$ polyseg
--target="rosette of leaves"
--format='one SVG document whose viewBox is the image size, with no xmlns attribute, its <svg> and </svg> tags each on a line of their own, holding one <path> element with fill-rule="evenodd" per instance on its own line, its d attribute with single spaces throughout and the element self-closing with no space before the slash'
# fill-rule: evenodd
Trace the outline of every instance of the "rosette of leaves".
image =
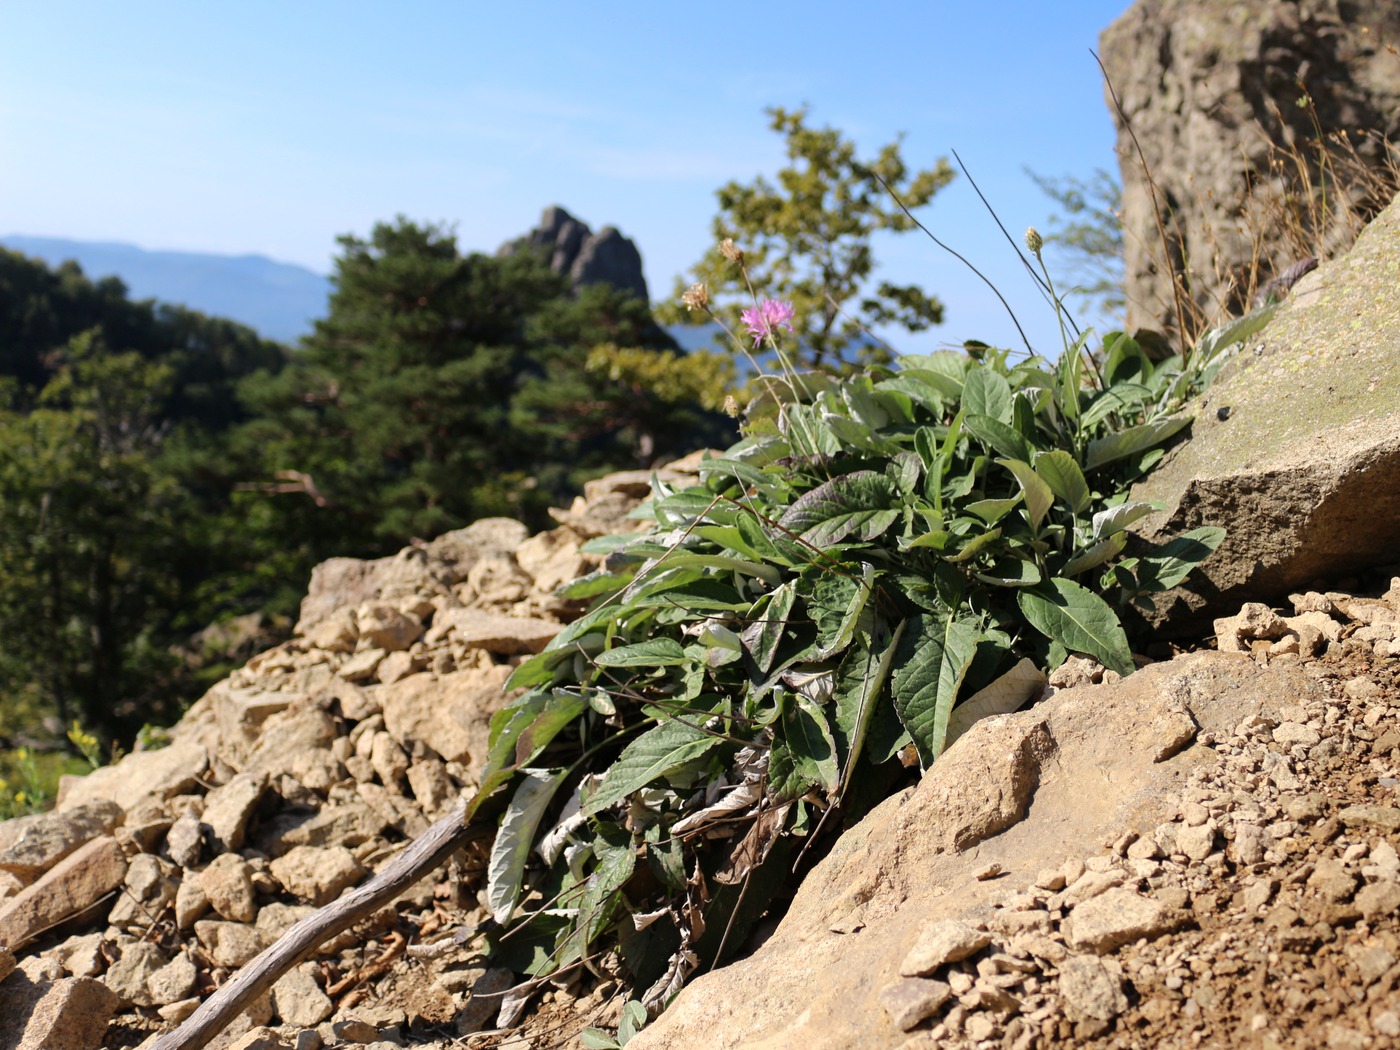
<svg viewBox="0 0 1400 1050">
<path fill-rule="evenodd" d="M 492 720 L 489 765 L 473 813 L 489 800 L 504 809 L 489 866 L 487 900 L 500 926 L 494 947 L 504 963 L 537 976 L 581 964 L 627 975 L 642 1002 L 654 1010 L 697 968 L 730 951 L 782 890 L 805 846 L 883 799 L 907 765 L 930 765 L 981 706 L 983 691 L 1018 675 L 1033 686 L 1071 653 L 1088 654 L 1124 676 L 1135 666 L 1116 610 L 1178 583 L 1222 541 L 1221 529 L 1200 528 L 1124 560 L 1127 527 L 1152 508 L 1126 495 L 1190 419 L 1176 410 L 1199 385 L 1200 368 L 1174 361 L 1155 366 L 1130 338 L 1115 333 L 1093 367 L 1077 347 L 1054 365 L 1036 357 L 1011 365 L 1004 353 L 980 346 L 900 360 L 895 367 L 840 381 L 814 374 L 775 379 L 751 412 L 743 441 L 702 465 L 700 484 L 677 491 L 655 482 L 647 533 L 592 541 L 604 565 L 562 591 L 592 606 L 509 680 L 524 693 Z"/>
</svg>

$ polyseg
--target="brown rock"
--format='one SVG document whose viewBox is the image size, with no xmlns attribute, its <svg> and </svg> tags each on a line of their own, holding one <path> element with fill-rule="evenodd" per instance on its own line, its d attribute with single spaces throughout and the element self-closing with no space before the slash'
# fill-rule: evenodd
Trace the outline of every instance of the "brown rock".
<svg viewBox="0 0 1400 1050">
<path fill-rule="evenodd" d="M 335 1006 L 322 990 L 315 980 L 316 964 L 303 964 L 287 972 L 272 988 L 271 995 L 273 1008 L 276 1014 L 284 1023 L 306 1027 L 315 1026 L 327 1018 L 334 1012 Z"/>
<path fill-rule="evenodd" d="M 297 759 L 301 754 L 314 749 L 328 747 L 338 734 L 333 719 L 325 711 L 314 708 L 288 710 L 269 718 L 256 744 L 250 751 L 244 764 L 244 771 L 251 773 L 262 773 L 270 778 L 291 773 Z"/>
<path fill-rule="evenodd" d="M 1078 905 L 1071 913 L 1063 927 L 1068 943 L 1074 948 L 1103 954 L 1135 941 L 1157 937 L 1178 927 L 1181 920 L 1159 902 L 1127 888 L 1119 887 Z"/>
<path fill-rule="evenodd" d="M 202 920 L 193 924 L 196 936 L 215 964 L 231 969 L 236 969 L 254 958 L 266 945 L 260 933 L 254 928 L 241 923 L 212 920 Z"/>
<path fill-rule="evenodd" d="M 428 644 L 437 644 L 449 639 L 468 649 L 478 649 L 501 655 L 538 654 L 562 629 L 562 624 L 547 620 L 509 616 L 467 608 L 446 610 L 439 612 L 427 637 Z"/>
<path fill-rule="evenodd" d="M 257 916 L 251 866 L 238 854 L 225 853 L 219 856 L 197 877 L 204 895 L 215 912 L 223 918 L 238 922 L 252 922 Z"/>
<path fill-rule="evenodd" d="M 243 848 L 247 823 L 267 789 L 270 779 L 266 772 L 244 772 L 236 775 L 227 782 L 210 792 L 202 816 L 202 823 L 207 826 L 210 844 L 215 853 L 235 852 Z"/>
<path fill-rule="evenodd" d="M 83 777 L 65 776 L 60 781 L 57 808 L 62 812 L 103 798 L 114 802 L 124 810 L 131 809 L 148 796 L 165 799 L 192 791 L 208 767 L 208 751 L 197 743 L 178 741 L 165 748 L 129 754 L 115 764 L 95 771 Z"/>
<path fill-rule="evenodd" d="M 0 984 L 0 1045 L 7 1050 L 100 1050 L 111 1017 L 120 1005 L 120 1000 L 102 982 L 86 978 L 67 978 L 49 982 L 33 982 L 21 976 Z"/>
<path fill-rule="evenodd" d="M 30 883 L 87 842 L 99 836 L 110 834 L 122 818 L 122 808 L 105 798 L 75 806 L 64 812 L 40 813 L 0 823 L 0 870 L 13 874 L 25 883 Z"/>
<path fill-rule="evenodd" d="M 991 943 L 991 936 L 985 932 L 977 930 L 957 920 L 945 919 L 925 923 L 918 935 L 917 940 L 900 965 L 900 975 L 907 977 L 928 976 L 947 964 L 962 961 Z"/>
<path fill-rule="evenodd" d="M 105 985 L 126 1004 L 147 1007 L 157 1005 L 148 986 L 148 980 L 166 966 L 168 961 L 164 952 L 155 944 L 143 940 L 129 939 L 122 944 L 120 957 L 110 966 L 104 978 Z"/>
<path fill-rule="evenodd" d="M 1093 956 L 1077 956 L 1066 959 L 1060 966 L 1060 991 L 1068 1004 L 1081 1015 L 1109 1021 L 1127 1009 L 1128 1001 L 1122 986 L 1122 977 L 1116 965 Z"/>
<path fill-rule="evenodd" d="M 1369 225 L 1346 256 L 1324 264 L 1296 287 L 1257 342 L 1258 352 L 1239 353 L 1204 396 L 1210 403 L 1186 406 L 1195 417 L 1189 441 L 1176 447 L 1147 479 L 1134 487 L 1131 499 L 1161 502 L 1164 508 L 1132 526 L 1143 537 L 1157 542 L 1204 523 L 1225 527 L 1228 538 L 1182 586 L 1157 599 L 1154 625 L 1169 636 L 1198 630 L 1208 618 L 1232 615 L 1242 602 L 1278 603 L 1316 577 L 1334 578 L 1391 560 L 1400 524 L 1400 370 L 1392 368 L 1393 349 L 1400 337 L 1400 303 L 1389 292 L 1400 251 L 1400 201 L 1395 201 Z M 1316 69 L 1310 75 L 1309 90 L 1323 82 Z M 1171 0 L 1172 8 L 1199 6 Z M 1230 405 L 1227 419 L 1215 410 Z"/>
<path fill-rule="evenodd" d="M 356 618 L 359 629 L 359 647 L 366 649 L 379 649 L 391 652 L 407 649 L 423 635 L 424 629 L 422 623 L 387 603 L 371 601 L 361 604 L 356 611 Z"/>
<path fill-rule="evenodd" d="M 416 675 L 382 688 L 378 695 L 382 705 L 387 730 L 399 744 L 408 747 L 416 740 L 426 744 L 447 761 L 480 763 L 485 759 L 490 717 L 507 702 L 502 688 L 512 669 L 505 666 L 494 666 L 488 669 L 460 671 L 437 679 L 424 675 Z"/>
<path fill-rule="evenodd" d="M 941 981 L 906 977 L 887 986 L 881 992 L 879 998 L 880 1003 L 896 1026 L 903 1031 L 909 1031 L 936 1012 L 953 997 L 949 984 Z"/>
<path fill-rule="evenodd" d="M 365 873 L 365 869 L 348 849 L 342 846 L 333 846 L 322 848 L 299 846 L 271 862 L 271 872 L 288 892 L 320 906 L 333 899 L 346 887 L 358 881 Z"/>
<path fill-rule="evenodd" d="M 115 839 L 104 836 L 89 842 L 60 862 L 22 892 L 0 904 L 0 943 L 14 950 L 24 945 L 44 930 L 87 909 L 122 883 L 127 871 L 127 863 Z"/>
<path fill-rule="evenodd" d="M 165 1006 L 188 999 L 195 993 L 198 976 L 198 971 L 187 953 L 181 952 L 172 960 L 148 976 L 146 980 L 147 991 L 154 1004 L 158 1006 Z"/>
</svg>

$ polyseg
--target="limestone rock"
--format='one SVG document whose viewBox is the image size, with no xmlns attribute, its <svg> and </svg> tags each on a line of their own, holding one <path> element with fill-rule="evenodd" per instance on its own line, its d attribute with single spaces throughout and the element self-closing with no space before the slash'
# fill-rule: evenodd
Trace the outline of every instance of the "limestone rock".
<svg viewBox="0 0 1400 1050">
<path fill-rule="evenodd" d="M 1134 941 L 1158 936 L 1177 927 L 1181 920 L 1159 902 L 1127 888 L 1120 887 L 1109 891 L 1077 906 L 1068 917 L 1065 927 L 1066 938 L 1073 948 L 1104 953 Z"/>
<path fill-rule="evenodd" d="M 272 873 L 288 892 L 320 906 L 333 899 L 346 887 L 358 881 L 366 872 L 349 850 L 342 846 L 333 846 L 322 848 L 299 846 L 271 862 Z"/>
<path fill-rule="evenodd" d="M 23 817 L 0 824 L 0 871 L 10 872 L 26 883 L 30 883 L 87 842 L 99 836 L 110 834 L 122 818 L 122 810 L 117 804 L 104 798 L 78 805 L 64 812 L 49 812 Z"/>
<path fill-rule="evenodd" d="M 1400 339 L 1400 298 L 1391 293 L 1400 275 L 1400 203 L 1397 199 L 1367 228 L 1347 254 L 1326 264 L 1301 282 L 1254 345 L 1238 356 L 1191 411 L 1196 415 L 1189 440 L 1176 447 L 1152 475 L 1133 489 L 1132 499 L 1160 501 L 1166 509 L 1142 519 L 1133 529 L 1151 541 L 1161 541 L 1201 525 L 1223 526 L 1228 534 L 1223 544 L 1182 586 L 1157 598 L 1157 628 L 1173 635 L 1201 629 L 1209 619 L 1233 614 L 1242 602 L 1280 603 L 1317 577 L 1333 578 L 1393 559 L 1400 534 L 1400 369 L 1392 368 L 1394 347 Z M 1232 409 L 1224 420 L 1215 409 L 1223 404 Z"/>
<path fill-rule="evenodd" d="M 14 951 L 51 926 L 90 907 L 111 890 L 122 884 L 128 865 L 115 838 L 104 836 L 92 840 L 59 863 L 22 892 L 0 904 L 0 941 Z"/>
<path fill-rule="evenodd" d="M 1065 999 L 1079 1014 L 1105 1021 L 1111 1020 L 1127 1009 L 1128 1001 L 1122 986 L 1122 977 L 1116 966 L 1093 956 L 1078 956 L 1065 960 L 1060 967 L 1060 990 Z"/>
<path fill-rule="evenodd" d="M 947 964 L 963 960 L 990 944 L 990 935 L 957 920 L 945 919 L 926 923 L 920 931 L 917 940 L 900 965 L 900 974 L 906 977 L 928 976 Z"/>
<path fill-rule="evenodd" d="M 305 1027 L 317 1025 L 333 1013 L 334 1005 L 317 983 L 314 976 L 316 969 L 315 964 L 304 964 L 290 970 L 276 982 L 271 991 L 272 1004 L 275 1013 L 284 1023 Z"/>
<path fill-rule="evenodd" d="M 0 1046 L 8 1050 L 100 1050 L 110 1019 L 121 1001 L 102 982 L 86 978 L 66 978 L 50 982 L 36 982 L 16 977 L 0 984 Z"/>
<path fill-rule="evenodd" d="M 896 1026 L 903 1031 L 908 1031 L 933 1014 L 952 998 L 952 992 L 948 984 L 941 981 L 918 978 L 906 978 L 886 986 L 879 995 L 880 1003 Z"/>
<path fill-rule="evenodd" d="M 143 940 L 131 939 L 122 944 L 120 957 L 108 968 L 104 981 L 108 988 L 123 1001 L 130 1004 L 147 1007 L 157 1005 L 148 986 L 148 980 L 163 969 L 169 961 L 164 953 L 157 945 Z"/>
<path fill-rule="evenodd" d="M 473 609 L 456 609 L 437 614 L 430 638 L 434 640 L 450 637 L 466 649 L 479 649 L 502 655 L 520 655 L 540 652 L 562 628 L 562 624 L 547 620 L 501 615 Z"/>
<path fill-rule="evenodd" d="M 232 853 L 226 853 L 219 856 L 202 872 L 197 876 L 204 895 L 215 912 L 224 919 L 240 922 L 252 922 L 257 914 L 251 867 L 240 855 Z"/>
<path fill-rule="evenodd" d="M 102 768 L 84 776 L 64 776 L 60 781 L 57 809 L 63 811 L 102 799 L 113 801 L 124 810 L 128 810 L 147 797 L 166 799 L 189 792 L 208 768 L 209 757 L 205 748 L 195 743 L 177 741 L 167 747 L 152 751 L 140 751 L 127 755 L 114 765 Z"/>
<path fill-rule="evenodd" d="M 267 945 L 258 929 L 240 923 L 216 920 L 201 920 L 194 923 L 195 934 L 212 961 L 217 965 L 232 969 L 236 969 L 252 959 Z"/>
<path fill-rule="evenodd" d="M 356 609 L 356 620 L 359 630 L 359 645 L 364 648 L 374 648 L 390 651 L 405 650 L 423 635 L 423 625 L 416 618 L 406 615 L 389 603 L 372 601 L 363 603 Z"/>
<path fill-rule="evenodd" d="M 485 670 L 461 671 L 439 678 L 417 675 L 384 687 L 378 695 L 383 706 L 386 729 L 399 744 L 410 747 L 413 741 L 421 741 L 447 761 L 468 762 L 484 761 L 490 717 L 506 703 L 503 687 L 512 669 L 502 666 Z"/>
<path fill-rule="evenodd" d="M 147 977 L 146 982 L 148 994 L 155 1005 L 164 1006 L 185 1000 L 194 994 L 198 977 L 198 971 L 187 953 L 181 952 L 170 961 Z"/>
<path fill-rule="evenodd" d="M 1315 123 L 1328 132 L 1349 132 L 1362 167 L 1380 171 L 1387 160 L 1382 142 L 1400 140 L 1400 66 L 1384 46 L 1400 36 L 1400 10 L 1389 0 L 1301 5 L 1260 0 L 1205 5 L 1191 0 L 1138 0 L 1101 35 L 1100 55 L 1134 134 L 1106 97 L 1118 131 L 1129 328 L 1176 329 L 1172 280 L 1180 275 L 1198 307 L 1210 318 L 1225 309 L 1238 316 L 1246 305 L 1230 290 L 1258 260 L 1266 280 L 1298 260 L 1284 240 L 1284 224 L 1273 217 L 1284 194 L 1302 194 L 1291 160 L 1281 172 L 1270 167 L 1271 145 L 1296 144 L 1315 186 L 1319 184 Z M 1316 239 L 1326 251 L 1355 233 L 1344 209 L 1335 210 Z M 1354 198 L 1347 203 L 1367 217 L 1385 203 Z M 1168 230 L 1170 265 L 1164 265 L 1157 215 Z M 1297 105 L 1304 89 L 1313 102 L 1310 109 Z M 1339 190 L 1332 183 L 1329 205 Z M 1252 225 L 1263 243 L 1250 237 Z"/>
<path fill-rule="evenodd" d="M 210 845 L 216 852 L 235 852 L 243 848 L 247 821 L 268 788 L 269 778 L 266 772 L 244 772 L 236 775 L 227 782 L 210 792 L 202 816 L 202 823 L 207 826 Z"/>
</svg>

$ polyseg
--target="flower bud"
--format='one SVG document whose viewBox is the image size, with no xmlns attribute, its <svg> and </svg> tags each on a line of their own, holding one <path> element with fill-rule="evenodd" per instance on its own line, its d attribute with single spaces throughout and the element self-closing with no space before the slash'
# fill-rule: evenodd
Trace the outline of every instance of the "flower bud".
<svg viewBox="0 0 1400 1050">
<path fill-rule="evenodd" d="M 1043 244 L 1043 238 L 1034 226 L 1026 228 L 1025 237 L 1025 243 L 1028 250 L 1038 256 L 1042 250 Z"/>
</svg>

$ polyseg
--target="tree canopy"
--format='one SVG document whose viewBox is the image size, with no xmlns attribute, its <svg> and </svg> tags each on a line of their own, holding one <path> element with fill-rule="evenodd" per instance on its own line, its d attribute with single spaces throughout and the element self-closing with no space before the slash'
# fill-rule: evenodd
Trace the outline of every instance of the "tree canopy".
<svg viewBox="0 0 1400 1050">
<path fill-rule="evenodd" d="M 889 351 L 868 338 L 871 327 L 891 325 L 918 332 L 942 321 L 943 304 L 916 286 L 881 281 L 871 286 L 875 264 L 872 239 L 881 232 L 903 233 L 917 228 L 913 219 L 891 197 L 892 191 L 910 211 L 925 206 L 954 176 L 945 158 L 925 170 L 911 171 L 902 156 L 902 139 L 882 146 L 873 159 L 858 159 L 855 144 L 831 127 L 811 128 L 806 109 L 770 108 L 769 128 L 785 137 L 788 164 L 778 172 L 776 184 L 761 176 L 748 184 L 732 181 L 716 191 L 720 210 L 712 224 L 715 244 L 696 265 L 689 280 L 707 287 L 710 311 L 736 333 L 741 309 L 754 303 L 755 297 L 785 300 L 793 305 L 797 366 L 845 370 L 890 360 Z M 679 305 L 671 304 L 662 311 L 669 320 L 689 319 Z M 728 240 L 742 253 L 742 260 L 722 245 Z"/>
</svg>

